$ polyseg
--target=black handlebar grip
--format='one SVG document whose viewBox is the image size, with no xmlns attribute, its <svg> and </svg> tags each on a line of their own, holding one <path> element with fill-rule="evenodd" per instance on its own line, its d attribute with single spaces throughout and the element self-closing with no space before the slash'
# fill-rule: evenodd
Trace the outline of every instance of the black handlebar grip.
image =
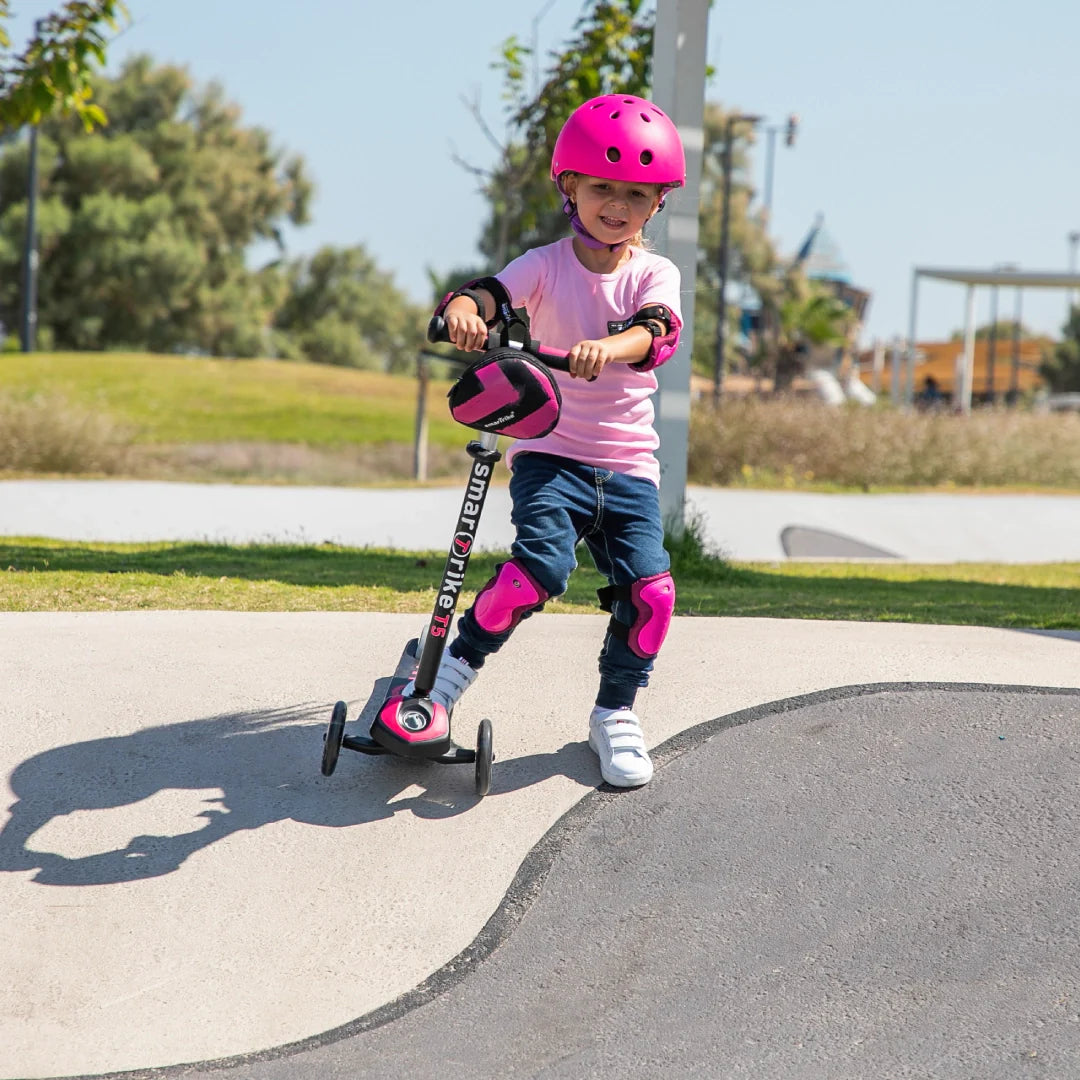
<svg viewBox="0 0 1080 1080">
<path fill-rule="evenodd" d="M 450 339 L 445 320 L 442 316 L 433 316 L 429 322 L 427 332 L 427 340 L 432 343 L 449 343 Z M 489 335 L 484 346 L 485 351 L 489 350 L 497 345 L 497 338 L 493 335 Z"/>
<path fill-rule="evenodd" d="M 427 340 L 431 343 L 448 342 L 449 338 L 445 321 L 441 316 L 436 315 L 430 319 L 427 330 Z"/>
</svg>

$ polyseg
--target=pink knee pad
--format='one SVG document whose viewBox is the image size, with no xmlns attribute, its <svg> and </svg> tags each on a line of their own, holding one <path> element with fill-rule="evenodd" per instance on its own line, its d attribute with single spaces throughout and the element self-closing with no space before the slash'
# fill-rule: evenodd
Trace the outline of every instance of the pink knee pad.
<svg viewBox="0 0 1080 1080">
<path fill-rule="evenodd" d="M 496 573 L 479 592 L 473 607 L 474 616 L 482 629 L 489 633 L 501 633 L 514 628 L 526 613 L 545 602 L 549 595 L 523 565 L 514 558 L 496 567 Z"/>
<path fill-rule="evenodd" d="M 634 581 L 630 588 L 630 596 L 635 612 L 635 620 L 628 634 L 628 645 L 637 656 L 645 659 L 653 659 L 658 654 L 668 631 L 672 617 L 676 598 L 675 584 L 669 571 Z"/>
</svg>

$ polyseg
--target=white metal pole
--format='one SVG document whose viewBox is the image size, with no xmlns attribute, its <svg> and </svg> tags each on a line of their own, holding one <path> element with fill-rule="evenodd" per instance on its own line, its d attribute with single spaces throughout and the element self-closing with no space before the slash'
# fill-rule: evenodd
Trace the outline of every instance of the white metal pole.
<svg viewBox="0 0 1080 1080">
<path fill-rule="evenodd" d="M 909 329 L 907 345 L 907 360 L 906 383 L 904 391 L 904 406 L 909 409 L 914 407 L 915 390 L 914 385 L 914 372 L 916 360 L 916 345 L 919 272 L 919 268 L 914 268 L 912 278 L 909 313 Z"/>
<path fill-rule="evenodd" d="M 962 386 L 957 386 L 957 401 L 961 410 L 965 415 L 971 413 L 974 370 L 975 332 L 975 286 L 969 284 L 967 288 Z"/>
<path fill-rule="evenodd" d="M 871 388 L 875 394 L 880 394 L 882 387 L 882 376 L 884 368 L 885 356 L 885 347 L 884 342 L 879 339 L 875 339 L 873 347 L 872 360 L 872 371 Z"/>
<path fill-rule="evenodd" d="M 1067 238 L 1069 249 L 1069 272 L 1075 275 L 1077 268 L 1077 249 L 1080 244 L 1080 231 L 1073 231 L 1068 234 Z M 1072 309 L 1075 303 L 1075 291 L 1071 286 L 1067 293 L 1067 300 L 1068 308 L 1066 318 L 1067 320 L 1071 318 Z"/>
<path fill-rule="evenodd" d="M 901 341 L 898 337 L 893 340 L 889 351 L 890 365 L 890 395 L 893 406 L 898 407 L 901 403 L 902 396 L 901 385 L 901 372 L 902 356 Z"/>
<path fill-rule="evenodd" d="M 656 217 L 651 236 L 655 250 L 674 261 L 681 274 L 682 333 L 677 353 L 657 370 L 659 389 L 655 399 L 655 425 L 660 438 L 658 457 L 661 474 L 660 497 L 662 516 L 669 530 L 678 536 L 683 531 L 690 413 L 690 384 L 698 239 L 698 213 L 704 141 L 704 97 L 709 0 L 658 0 L 653 59 L 653 101 L 668 114 L 679 129 L 686 154 L 687 185 L 669 196 L 664 210 Z"/>
</svg>

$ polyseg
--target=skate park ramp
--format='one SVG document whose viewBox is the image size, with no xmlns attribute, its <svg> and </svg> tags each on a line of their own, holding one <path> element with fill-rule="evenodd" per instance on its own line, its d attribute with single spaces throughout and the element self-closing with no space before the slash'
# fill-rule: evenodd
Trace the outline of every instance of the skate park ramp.
<svg viewBox="0 0 1080 1080">
<path fill-rule="evenodd" d="M 321 738 L 335 698 L 348 699 L 351 719 L 418 629 L 414 615 L 132 612 L 0 614 L 7 661 L 0 671 L 5 717 L 0 763 L 7 796 L 0 812 L 0 970 L 0 1077 L 167 1076 L 587 1076 L 620 1069 L 638 1074 L 721 1075 L 810 1076 L 829 1052 L 838 1066 L 818 1075 L 872 1075 L 854 1063 L 912 1053 L 911 1024 L 922 1023 L 932 1047 L 977 1061 L 970 1075 L 1024 1075 L 1027 1052 L 1076 1065 L 1065 1039 L 1077 1021 L 1075 894 L 1078 634 L 789 620 L 677 618 L 639 712 L 660 767 L 648 789 L 604 792 L 585 736 L 604 615 L 545 616 L 527 621 L 458 707 L 454 735 L 467 744 L 482 715 L 494 721 L 496 758 L 490 795 L 477 801 L 470 770 L 343 753 L 333 777 L 320 775 Z M 732 1070 L 700 1063 L 695 1041 Z"/>
<path fill-rule="evenodd" d="M 235 1076 L 276 1080 L 345 1076 L 398 1080 L 538 1076 L 548 1078 L 685 1076 L 778 1078 L 896 1076 L 1012 1078 L 1080 1075 L 1080 921 L 1076 909 L 1076 842 L 1080 813 L 1073 797 L 1080 758 L 1080 693 L 913 685 L 855 688 L 780 702 L 705 725 L 665 744 L 654 784 L 636 794 L 597 792 L 575 807 L 527 859 L 501 908 L 469 952 L 415 993 L 322 1042 L 280 1059 L 244 1062 Z"/>
<path fill-rule="evenodd" d="M 834 559 L 899 559 L 896 553 L 866 542 L 828 530 L 793 524 L 781 530 L 780 540 L 785 556 L 796 559 L 813 558 Z"/>
</svg>

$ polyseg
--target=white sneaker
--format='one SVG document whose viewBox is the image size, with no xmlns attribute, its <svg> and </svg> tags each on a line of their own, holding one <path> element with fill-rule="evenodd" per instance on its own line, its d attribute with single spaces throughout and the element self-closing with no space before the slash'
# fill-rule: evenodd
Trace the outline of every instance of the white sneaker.
<svg viewBox="0 0 1080 1080">
<path fill-rule="evenodd" d="M 635 787 L 648 783 L 653 773 L 653 766 L 647 750 L 640 723 L 633 711 L 627 708 L 607 709 L 595 705 L 590 717 L 589 745 L 599 757 L 602 777 L 610 785 L 621 787 Z"/>
<path fill-rule="evenodd" d="M 463 694 L 475 680 L 479 672 L 464 661 L 451 655 L 448 651 L 443 651 L 434 685 L 430 693 L 431 699 L 444 707 L 449 714 Z M 400 693 L 407 699 L 415 693 L 415 669 L 412 677 Z"/>
</svg>

